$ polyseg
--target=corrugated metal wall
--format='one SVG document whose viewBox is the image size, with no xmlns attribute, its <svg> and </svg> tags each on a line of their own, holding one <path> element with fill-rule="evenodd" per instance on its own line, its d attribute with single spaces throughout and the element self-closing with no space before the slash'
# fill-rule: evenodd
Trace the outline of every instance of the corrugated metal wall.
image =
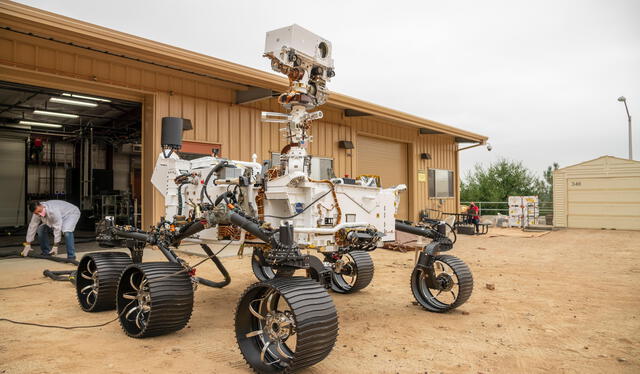
<svg viewBox="0 0 640 374">
<path fill-rule="evenodd" d="M 563 227 L 588 228 L 607 228 L 640 230 L 640 162 L 606 156 L 596 159 L 554 171 L 554 226 Z"/>
<path fill-rule="evenodd" d="M 14 33 L 6 30 L 0 30 L 0 64 L 18 68 L 22 71 L 33 72 L 28 78 L 30 84 L 38 84 L 46 87 L 61 88 L 46 76 L 72 78 L 59 84 L 66 86 L 94 84 L 83 92 L 105 95 L 113 88 L 112 97 L 122 98 L 123 92 L 143 102 L 143 181 L 149 180 L 159 148 L 159 134 L 161 118 L 168 115 L 193 119 L 194 130 L 185 134 L 185 139 L 222 145 L 222 155 L 234 159 L 249 160 L 254 152 L 260 160 L 269 158 L 270 152 L 279 152 L 286 143 L 278 131 L 279 124 L 264 124 L 260 122 L 260 111 L 282 111 L 274 99 L 241 106 L 232 104 L 239 86 L 97 52 Z M 435 168 L 457 171 L 457 146 L 451 135 L 418 135 L 418 129 L 371 117 L 345 117 L 342 110 L 332 107 L 323 107 L 324 118 L 314 123 L 311 133 L 315 137 L 309 151 L 315 155 L 334 158 L 335 175 L 357 175 L 356 152 L 338 148 L 338 140 L 351 140 L 357 148 L 357 134 L 377 136 L 408 143 L 409 152 L 409 188 L 411 217 L 416 218 L 419 210 L 429 207 L 456 212 L 458 198 L 446 199 L 442 205 L 427 196 L 427 182 L 417 182 L 417 172 Z M 151 224 L 163 210 L 163 199 L 154 191 L 149 183 L 143 183 L 145 225 Z M 432 160 L 420 160 L 420 153 L 429 153 Z"/>
</svg>

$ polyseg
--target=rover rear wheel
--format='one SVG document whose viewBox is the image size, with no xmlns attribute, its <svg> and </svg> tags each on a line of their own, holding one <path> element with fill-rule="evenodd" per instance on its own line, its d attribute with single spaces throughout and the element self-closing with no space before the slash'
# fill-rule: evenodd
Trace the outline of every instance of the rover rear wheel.
<svg viewBox="0 0 640 374">
<path fill-rule="evenodd" d="M 266 266 L 261 264 L 260 259 L 260 254 L 256 253 L 261 249 L 255 248 L 254 249 L 251 262 L 253 272 L 256 277 L 259 281 L 265 281 L 273 279 L 277 276 L 282 277 L 290 277 L 295 273 L 295 269 L 279 269 L 275 270 L 270 266 Z"/>
<path fill-rule="evenodd" d="M 432 312 L 445 312 L 461 305 L 467 301 L 471 295 L 473 288 L 473 279 L 472 274 L 468 266 L 461 260 L 455 256 L 447 255 L 439 255 L 435 256 L 434 271 L 436 277 L 435 281 L 439 286 L 436 288 L 429 288 L 427 280 L 428 274 L 425 268 L 416 267 L 411 274 L 411 288 L 416 301 L 425 309 Z"/>
<path fill-rule="evenodd" d="M 339 293 L 352 293 L 360 290 L 368 286 L 373 279 L 374 271 L 374 266 L 373 261 L 368 252 L 362 251 L 352 251 L 343 255 L 340 261 L 342 261 L 338 271 L 332 271 L 332 290 Z"/>
<path fill-rule="evenodd" d="M 98 252 L 85 255 L 81 260 L 78 266 L 76 274 L 76 290 L 77 298 L 81 308 L 87 312 L 95 312 L 114 309 L 116 306 L 116 291 L 119 278 L 122 270 L 132 263 L 131 259 L 126 253 L 116 252 Z"/>
<path fill-rule="evenodd" d="M 150 262 L 130 265 L 123 272 L 118 284 L 117 295 L 117 309 L 121 326 L 129 337 L 140 338 L 162 335 L 177 331 L 185 327 L 190 319 L 193 307 L 193 285 L 190 277 L 181 265 L 169 262 Z"/>
<path fill-rule="evenodd" d="M 311 279 L 302 277 L 277 278 L 253 284 L 245 290 L 238 303 L 235 315 L 235 327 L 238 346 L 245 360 L 252 369 L 260 373 L 277 373 L 295 371 L 316 364 L 328 356 L 336 342 L 338 331 L 337 313 L 331 297 L 323 287 Z"/>
</svg>

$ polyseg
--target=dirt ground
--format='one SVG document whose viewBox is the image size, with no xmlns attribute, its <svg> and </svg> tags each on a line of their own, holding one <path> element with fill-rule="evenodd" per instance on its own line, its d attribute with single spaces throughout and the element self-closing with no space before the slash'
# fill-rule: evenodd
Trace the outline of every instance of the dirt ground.
<svg viewBox="0 0 640 374">
<path fill-rule="evenodd" d="M 332 294 L 339 313 L 340 330 L 337 344 L 328 358 L 305 372 L 307 373 L 639 373 L 640 367 L 640 232 L 581 230 L 564 230 L 537 237 L 518 237 L 520 231 L 506 231 L 510 236 L 461 237 L 451 253 L 468 262 L 474 274 L 475 288 L 470 300 L 457 310 L 446 314 L 429 313 L 414 305 L 409 283 L 414 255 L 380 249 L 372 253 L 376 267 L 374 280 L 368 288 L 354 295 Z M 195 309 L 189 327 L 171 335 L 143 340 L 126 338 L 117 322 L 98 329 L 72 331 L 23 326 L 0 322 L 0 373 L 161 373 L 249 373 L 236 346 L 232 324 L 235 305 L 242 290 L 254 281 L 247 258 L 230 257 L 223 259 L 232 276 L 232 284 L 224 289 L 199 288 L 195 297 Z M 115 312 L 85 313 L 78 308 L 72 284 L 64 282 L 52 282 L 41 286 L 0 291 L 0 318 L 64 325 L 94 324 L 115 318 Z M 68 269 L 66 265 L 32 259 L 6 259 L 0 261 L 0 288 L 42 281 L 42 269 Z M 204 276 L 213 274 L 213 265 L 208 264 L 197 273 Z M 155 251 L 147 260 L 160 259 Z M 495 290 L 489 290 L 485 284 L 495 284 Z"/>
</svg>

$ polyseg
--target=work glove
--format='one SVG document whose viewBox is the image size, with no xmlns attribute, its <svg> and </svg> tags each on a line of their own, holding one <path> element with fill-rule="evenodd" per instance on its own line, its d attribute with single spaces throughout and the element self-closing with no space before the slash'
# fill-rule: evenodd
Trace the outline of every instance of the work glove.
<svg viewBox="0 0 640 374">
<path fill-rule="evenodd" d="M 58 247 L 59 246 L 55 245 L 51 248 L 51 250 L 49 254 L 53 256 L 56 255 L 57 255 L 58 251 Z"/>
<path fill-rule="evenodd" d="M 24 243 L 24 248 L 22 252 L 21 253 L 22 256 L 27 257 L 29 252 L 32 250 L 30 243 Z"/>
</svg>

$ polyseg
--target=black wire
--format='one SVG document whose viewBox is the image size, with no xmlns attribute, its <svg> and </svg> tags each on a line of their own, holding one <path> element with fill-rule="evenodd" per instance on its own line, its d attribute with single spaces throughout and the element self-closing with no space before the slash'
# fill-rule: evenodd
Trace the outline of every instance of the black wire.
<svg viewBox="0 0 640 374">
<path fill-rule="evenodd" d="M 132 300 L 131 302 L 124 307 L 121 313 L 120 313 L 113 319 L 103 323 L 94 325 L 67 326 L 53 325 L 42 324 L 29 322 L 17 321 L 5 318 L 0 318 L 0 321 L 4 321 L 15 324 L 47 328 L 54 328 L 68 330 L 94 328 L 102 327 L 111 324 L 117 320 L 127 311 L 127 307 L 136 300 Z"/>
<path fill-rule="evenodd" d="M 18 286 L 0 288 L 0 290 L 7 290 L 16 289 L 34 286 L 52 283 L 50 282 L 40 282 L 38 283 L 26 284 Z"/>
<path fill-rule="evenodd" d="M 68 326 L 50 325 L 27 322 L 17 321 L 5 318 L 0 318 L 0 321 L 3 321 L 15 324 L 47 328 L 53 328 L 69 330 L 78 329 L 93 328 L 102 327 L 114 322 L 119 318 L 127 311 L 127 307 L 135 300 L 132 300 L 128 305 L 124 307 L 121 313 L 115 318 L 107 322 L 95 325 L 73 326 Z M 207 256 L 207 257 L 190 268 L 195 268 L 211 258 L 215 257 L 218 254 L 232 243 L 233 239 L 232 239 L 223 246 L 223 247 L 211 256 Z M 183 273 L 190 269 L 183 269 L 176 272 L 157 279 L 155 281 L 167 278 Z M 38 284 L 30 284 L 31 285 L 26 285 L 9 288 L 5 288 L 8 289 L 25 287 L 34 286 Z M 39 284 L 50 283 L 48 282 L 43 282 Z"/>
<path fill-rule="evenodd" d="M 263 217 L 277 218 L 280 219 L 289 219 L 294 218 L 306 211 L 306 210 L 312 206 L 321 199 L 333 191 L 331 190 L 330 190 L 325 193 L 306 206 L 306 207 L 299 212 L 291 216 L 285 217 L 269 215 L 264 215 Z"/>
</svg>

